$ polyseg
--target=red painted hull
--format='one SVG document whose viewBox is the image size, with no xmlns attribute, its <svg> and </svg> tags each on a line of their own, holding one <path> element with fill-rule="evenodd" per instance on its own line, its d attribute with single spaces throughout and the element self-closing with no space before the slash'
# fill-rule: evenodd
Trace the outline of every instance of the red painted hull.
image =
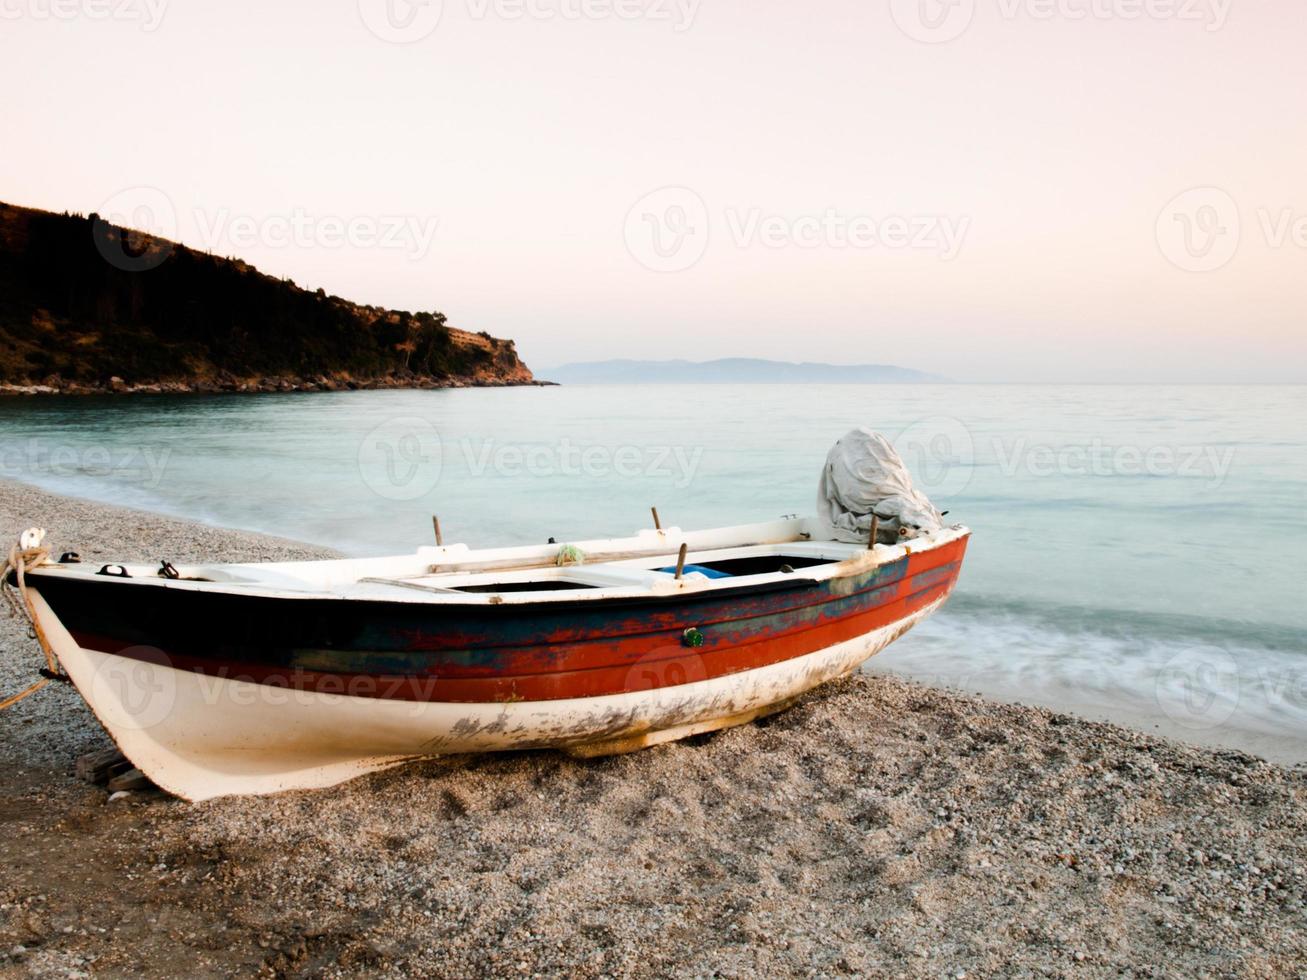
<svg viewBox="0 0 1307 980">
<path fill-rule="evenodd" d="M 834 579 L 792 594 L 745 595 L 704 608 L 635 606 L 602 614 L 600 603 L 587 603 L 583 625 L 567 623 L 566 618 L 479 632 L 456 621 L 425 628 L 401 626 L 373 644 L 355 650 L 296 646 L 288 652 L 270 647 L 235 653 L 233 644 L 203 645 L 190 636 L 141 634 L 133 630 L 106 631 L 99 623 L 70 624 L 70 632 L 81 647 L 210 675 L 321 693 L 428 702 L 474 703 L 582 698 L 661 688 L 748 671 L 796 658 L 892 625 L 947 596 L 956 583 L 968 540 L 966 536 L 850 579 Z M 702 648 L 687 649 L 680 640 L 688 625 L 702 630 L 708 640 Z M 372 661 L 400 662 L 404 669 L 366 669 Z M 386 641 L 396 649 L 381 650 Z"/>
</svg>

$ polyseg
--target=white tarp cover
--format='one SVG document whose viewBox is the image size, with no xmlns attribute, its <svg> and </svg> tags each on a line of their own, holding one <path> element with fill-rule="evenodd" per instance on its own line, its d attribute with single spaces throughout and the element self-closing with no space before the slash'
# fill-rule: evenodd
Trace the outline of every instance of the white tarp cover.
<svg viewBox="0 0 1307 980">
<path fill-rule="evenodd" d="M 841 438 L 828 453 L 818 492 L 817 515 L 829 539 L 850 542 L 867 542 L 873 511 L 879 520 L 878 541 L 887 542 L 933 532 L 943 526 L 943 517 L 923 494 L 915 489 L 908 469 L 888 439 L 867 427 L 857 427 Z"/>
</svg>

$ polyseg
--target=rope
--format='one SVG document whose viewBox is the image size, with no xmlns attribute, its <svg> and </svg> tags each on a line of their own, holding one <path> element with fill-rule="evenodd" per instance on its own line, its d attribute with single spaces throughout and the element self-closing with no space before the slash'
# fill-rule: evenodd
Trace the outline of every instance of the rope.
<svg viewBox="0 0 1307 980">
<path fill-rule="evenodd" d="M 11 618 L 21 611 L 29 620 L 34 635 L 44 654 L 49 672 L 54 675 L 59 675 L 59 666 L 52 649 L 37 620 L 33 606 L 27 591 L 25 576 L 26 572 L 51 562 L 48 549 L 41 546 L 40 542 L 45 532 L 34 534 L 27 532 L 11 548 L 8 556 L 0 570 L 0 588 L 9 604 Z M 49 683 L 48 676 L 33 684 L 25 690 L 0 702 L 0 712 L 20 702 Z M 8 578 L 11 571 L 15 574 L 18 598 L 9 589 Z M 29 543 L 29 547 L 21 547 L 25 543 Z"/>
<path fill-rule="evenodd" d="M 22 692 L 7 699 L 0 703 L 0 712 L 20 702 L 45 686 L 49 683 L 48 679 L 43 678 Z"/>
<path fill-rule="evenodd" d="M 561 566 L 572 564 L 583 564 L 586 558 L 585 553 L 579 548 L 573 545 L 565 544 L 560 549 L 555 561 L 556 565 Z"/>
</svg>

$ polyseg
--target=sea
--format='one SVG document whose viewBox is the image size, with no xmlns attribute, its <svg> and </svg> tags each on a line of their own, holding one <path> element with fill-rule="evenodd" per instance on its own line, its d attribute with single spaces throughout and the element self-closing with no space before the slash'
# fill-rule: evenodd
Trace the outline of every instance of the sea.
<svg viewBox="0 0 1307 980">
<path fill-rule="evenodd" d="M 650 525 L 654 506 L 664 526 L 711 527 L 812 512 L 823 462 L 831 445 L 853 426 L 866 425 L 889 435 L 935 505 L 974 530 L 961 580 L 947 607 L 870 662 L 867 669 L 1009 701 L 1038 705 L 1295 764 L 1307 759 L 1307 387 L 1297 386 L 628 385 L 198 396 L 0 398 L 0 476 L 65 494 L 330 546 L 350 555 L 395 554 L 432 542 L 436 515 L 446 541 L 486 546 L 624 535 Z"/>
</svg>

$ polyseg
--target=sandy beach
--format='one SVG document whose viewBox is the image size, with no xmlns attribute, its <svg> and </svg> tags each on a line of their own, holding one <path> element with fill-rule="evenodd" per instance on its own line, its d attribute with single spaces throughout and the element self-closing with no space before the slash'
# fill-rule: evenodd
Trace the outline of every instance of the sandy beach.
<svg viewBox="0 0 1307 980">
<path fill-rule="evenodd" d="M 1295 976 L 1307 969 L 1307 774 L 1234 751 L 1211 751 L 1072 716 L 919 687 L 889 676 L 860 676 L 824 689 L 768 721 L 627 756 L 583 762 L 547 752 L 434 760 L 371 776 L 331 790 L 191 805 L 149 790 L 108 802 L 108 791 L 76 780 L 74 761 L 109 742 L 74 691 L 52 684 L 0 717 L 0 974 L 16 976 L 336 975 L 755 976 Z M 87 561 L 282 559 L 326 554 L 306 545 L 59 497 L 16 484 L 0 483 L 0 536 L 8 543 L 28 523 L 48 527 L 52 551 L 77 550 Z M 0 618 L 0 693 L 30 684 L 42 659 L 22 620 Z"/>
</svg>

